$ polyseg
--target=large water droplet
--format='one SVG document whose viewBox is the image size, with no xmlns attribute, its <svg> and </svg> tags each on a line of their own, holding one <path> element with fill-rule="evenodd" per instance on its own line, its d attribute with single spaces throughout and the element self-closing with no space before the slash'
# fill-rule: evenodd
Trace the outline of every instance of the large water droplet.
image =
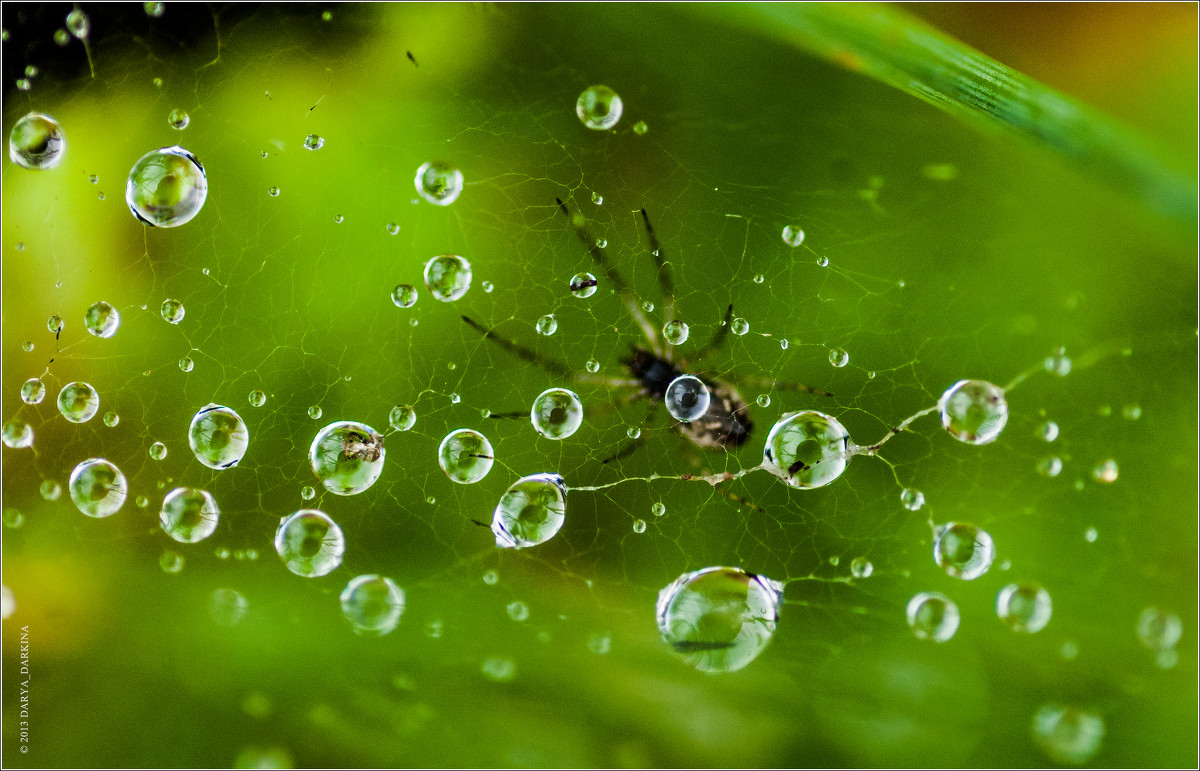
<svg viewBox="0 0 1200 771">
<path fill-rule="evenodd" d="M 210 403 L 195 414 L 190 424 L 189 433 L 189 444 L 196 458 L 207 467 L 220 470 L 233 467 L 242 459 L 248 447 L 249 433 L 246 424 L 235 411 L 230 408 Z"/>
<path fill-rule="evenodd" d="M 593 85 L 583 91 L 577 101 L 576 112 L 579 119 L 587 128 L 595 130 L 605 130 L 613 128 L 618 122 L 623 112 L 623 103 L 620 97 L 609 87 L 602 85 Z"/>
<path fill-rule="evenodd" d="M 672 380 L 665 391 L 663 402 L 669 414 L 676 420 L 683 422 L 691 422 L 703 417 L 708 410 L 711 402 L 711 395 L 707 386 L 697 377 L 690 375 L 680 375 Z"/>
<path fill-rule="evenodd" d="M 1098 751 L 1105 735 L 1105 723 L 1100 715 L 1084 710 L 1047 703 L 1034 713 L 1032 724 L 1033 737 L 1051 759 L 1058 763 L 1080 765 L 1088 762 Z"/>
<path fill-rule="evenodd" d="M 283 519 L 276 532 L 274 543 L 276 551 L 291 572 L 304 577 L 319 577 L 327 574 L 340 565 L 345 548 L 344 536 L 340 527 L 323 512 L 313 509 L 302 509 Z"/>
<path fill-rule="evenodd" d="M 84 315 L 84 326 L 90 334 L 102 338 L 110 338 L 115 335 L 119 327 L 121 319 L 120 314 L 110 303 L 99 301 L 89 306 Z"/>
<path fill-rule="evenodd" d="M 850 459 L 849 448 L 850 439 L 846 430 L 835 418 L 816 411 L 786 413 L 772 428 L 767 438 L 764 454 L 765 467 L 792 487 L 817 488 L 833 482 L 844 472 Z"/>
<path fill-rule="evenodd" d="M 805 234 L 799 225 L 788 225 L 783 228 L 782 237 L 784 243 L 791 247 L 798 247 L 804 242 Z"/>
<path fill-rule="evenodd" d="M 566 503 L 566 487 L 562 477 L 556 474 L 541 473 L 520 478 L 505 492 L 493 513 L 491 528 L 498 547 L 519 549 L 538 545 L 552 538 L 560 529 L 565 519 Z"/>
<path fill-rule="evenodd" d="M 310 447 L 309 456 L 311 468 L 326 489 L 338 495 L 352 495 L 360 493 L 372 486 L 382 473 L 385 459 L 384 437 L 367 425 L 352 421 L 337 421 L 319 430 Z"/>
<path fill-rule="evenodd" d="M 687 341 L 690 333 L 689 326 L 684 322 L 678 319 L 667 322 L 663 327 L 662 332 L 664 339 L 669 343 L 673 345 L 681 345 Z"/>
<path fill-rule="evenodd" d="M 15 163 L 24 168 L 32 170 L 49 170 L 59 165 L 63 159 L 66 147 L 65 135 L 57 121 L 50 116 L 38 113 L 30 113 L 17 121 L 10 134 L 9 147 L 9 158 Z"/>
<path fill-rule="evenodd" d="M 128 491 L 127 479 L 116 465 L 102 458 L 92 458 L 79 463 L 73 470 L 69 478 L 68 489 L 72 500 L 80 511 L 87 516 L 98 518 L 108 517 L 117 512 L 125 501 Z"/>
<path fill-rule="evenodd" d="M 307 150 L 314 151 L 320 150 L 325 145 L 325 139 L 314 133 L 310 133 L 305 139 L 303 145 Z"/>
<path fill-rule="evenodd" d="M 1003 390 L 994 384 L 980 380 L 961 380 L 949 388 L 939 399 L 938 407 L 943 427 L 955 438 L 965 443 L 979 445 L 993 441 L 1001 432 L 1008 420 L 1008 409 Z"/>
<path fill-rule="evenodd" d="M 936 642 L 944 642 L 952 638 L 956 632 L 960 621 L 960 615 L 956 604 L 944 595 L 936 592 L 920 592 L 912 597 L 906 607 L 906 619 L 916 638 L 932 640 Z"/>
<path fill-rule="evenodd" d="M 453 203 L 459 196 L 463 189 L 464 179 L 461 171 L 451 164 L 441 161 L 425 163 L 418 169 L 414 180 L 416 189 L 419 195 L 428 202 L 442 206 L 447 206 Z"/>
<path fill-rule="evenodd" d="M 438 450 L 438 458 L 441 468 L 452 481 L 462 484 L 470 484 L 480 481 L 488 474 L 494 464 L 494 455 L 492 446 L 488 439 L 478 432 L 470 429 L 458 429 L 449 433 L 442 441 Z"/>
<path fill-rule="evenodd" d="M 535 399 L 531 411 L 531 422 L 537 432 L 548 438 L 558 440 L 568 438 L 576 432 L 583 420 L 583 408 L 578 396 L 570 390 L 559 388 L 552 388 L 543 392 Z"/>
<path fill-rule="evenodd" d="M 173 490 L 165 496 L 160 513 L 160 526 L 173 539 L 182 543 L 195 543 L 209 537 L 216 530 L 219 519 L 219 509 L 211 494 L 204 490 L 181 487 Z"/>
<path fill-rule="evenodd" d="M 20 449 L 32 446 L 34 439 L 34 433 L 32 427 L 23 421 L 17 419 L 13 419 L 4 423 L 0 433 L 0 437 L 5 445 L 14 449 Z"/>
<path fill-rule="evenodd" d="M 1038 584 L 1031 582 L 1023 582 L 1010 584 L 1002 588 L 996 596 L 996 612 L 998 617 L 1015 632 L 1033 634 L 1044 628 L 1050 620 L 1052 613 L 1052 603 L 1050 594 Z"/>
<path fill-rule="evenodd" d="M 656 608 L 658 627 L 664 641 L 686 662 L 700 671 L 713 673 L 737 671 L 752 662 L 769 643 L 774 633 L 783 591 L 783 585 L 766 577 L 747 573 L 739 568 L 711 567 L 684 574 L 660 591 Z"/>
<path fill-rule="evenodd" d="M 169 323 L 173 324 L 177 324 L 185 318 L 186 309 L 181 301 L 174 299 L 168 299 L 163 301 L 160 307 L 160 313 L 163 319 Z"/>
<path fill-rule="evenodd" d="M 406 405 L 400 405 L 395 407 L 390 411 L 389 418 L 389 423 L 391 427 L 399 431 L 407 431 L 412 429 L 416 422 L 417 418 L 415 410 L 412 406 Z"/>
<path fill-rule="evenodd" d="M 175 227 L 187 223 L 199 213 L 207 198 L 207 181 L 204 168 L 194 154 L 178 145 L 151 151 L 140 158 L 131 169 L 126 186 L 126 200 L 135 218 L 148 225 L 156 227 Z"/>
<path fill-rule="evenodd" d="M 425 284 L 435 298 L 446 303 L 463 297 L 470 287 L 472 276 L 470 263 L 463 257 L 451 254 L 443 254 L 430 259 L 424 269 Z"/>
<path fill-rule="evenodd" d="M 418 294 L 416 288 L 408 284 L 398 284 L 393 290 L 391 295 L 393 302 L 397 307 L 404 308 L 410 308 L 417 302 Z"/>
<path fill-rule="evenodd" d="M 38 378 L 30 378 L 21 387 L 20 394 L 22 401 L 27 404 L 33 405 L 38 404 L 44 399 L 46 391 L 45 384 Z"/>
<path fill-rule="evenodd" d="M 973 580 L 986 573 L 994 560 L 995 552 L 993 540 L 987 532 L 973 525 L 964 523 L 948 523 L 938 527 L 934 535 L 933 552 L 935 563 L 950 576 L 966 580 Z"/>
<path fill-rule="evenodd" d="M 60 413 L 69 421 L 73 423 L 83 423 L 94 417 L 100 407 L 100 399 L 98 393 L 90 384 L 82 382 L 67 383 L 61 390 L 57 398 L 57 403 Z"/>
<path fill-rule="evenodd" d="M 344 617 L 350 622 L 355 632 L 365 636 L 381 636 L 389 634 L 397 627 L 405 607 L 405 593 L 391 579 L 383 576 L 371 574 L 357 576 L 350 581 L 340 595 L 340 603 Z"/>
</svg>

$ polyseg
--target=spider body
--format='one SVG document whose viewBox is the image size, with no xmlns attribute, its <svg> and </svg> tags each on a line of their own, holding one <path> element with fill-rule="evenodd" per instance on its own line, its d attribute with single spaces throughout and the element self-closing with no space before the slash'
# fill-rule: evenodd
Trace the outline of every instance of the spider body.
<svg viewBox="0 0 1200 771">
<path fill-rule="evenodd" d="M 753 426 L 746 402 L 733 387 L 721 381 L 700 377 L 711 393 L 711 402 L 708 410 L 700 419 L 677 425 L 681 434 L 702 449 L 731 449 L 740 446 L 748 439 Z M 675 378 L 685 373 L 674 364 L 642 348 L 634 348 L 632 356 L 623 362 L 642 387 L 647 396 L 654 401 L 662 401 L 668 386 Z"/>
</svg>

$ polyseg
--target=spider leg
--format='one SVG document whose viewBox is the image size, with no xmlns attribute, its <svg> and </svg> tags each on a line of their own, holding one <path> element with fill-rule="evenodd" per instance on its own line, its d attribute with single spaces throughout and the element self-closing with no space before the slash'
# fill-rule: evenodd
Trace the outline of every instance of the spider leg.
<svg viewBox="0 0 1200 771">
<path fill-rule="evenodd" d="M 496 333 L 494 329 L 489 329 L 463 314 L 462 320 L 485 338 L 512 354 L 558 377 L 575 380 L 576 376 L 572 369 L 562 362 L 552 359 Z"/>
<path fill-rule="evenodd" d="M 735 372 L 723 372 L 718 376 L 723 380 L 741 386 L 749 386 L 788 391 L 801 391 L 827 397 L 832 397 L 833 393 L 795 382 L 783 381 L 740 374 Z"/>
<path fill-rule="evenodd" d="M 731 303 L 727 308 L 721 325 L 707 344 L 694 354 L 691 358 L 691 363 L 697 362 L 719 349 L 724 343 L 730 330 L 733 308 Z"/>
<path fill-rule="evenodd" d="M 604 249 L 598 245 L 596 241 L 587 230 L 581 214 L 577 220 L 562 200 L 556 197 L 557 204 L 570 223 L 577 236 L 596 264 L 602 269 L 618 291 L 628 311 L 641 330 L 652 351 L 658 355 L 663 355 L 662 347 L 654 328 L 644 314 L 634 294 L 622 276 L 609 259 Z"/>
<path fill-rule="evenodd" d="M 664 322 L 671 321 L 675 314 L 675 288 L 671 267 L 665 260 L 663 256 L 660 242 L 650 221 L 646 211 L 643 207 L 640 212 L 649 242 L 651 256 L 655 263 L 658 273 L 658 279 L 663 293 L 664 317 Z M 672 348 L 668 347 L 667 352 L 671 352 Z"/>
<path fill-rule="evenodd" d="M 491 419 L 516 419 L 520 418 L 527 419 L 529 418 L 529 412 L 511 412 L 509 413 L 493 413 L 488 416 Z"/>
</svg>

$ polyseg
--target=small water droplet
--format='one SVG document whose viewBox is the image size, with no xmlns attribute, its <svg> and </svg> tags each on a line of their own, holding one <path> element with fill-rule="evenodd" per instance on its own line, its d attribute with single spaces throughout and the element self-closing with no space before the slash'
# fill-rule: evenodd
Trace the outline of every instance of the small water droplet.
<svg viewBox="0 0 1200 771">
<path fill-rule="evenodd" d="M 540 318 L 536 324 L 536 330 L 540 335 L 549 336 L 554 334 L 558 327 L 558 322 L 553 314 L 549 314 Z"/>
<path fill-rule="evenodd" d="M 623 110 L 623 103 L 621 98 L 609 87 L 602 85 L 593 85 L 584 90 L 579 97 L 576 104 L 576 114 L 585 127 L 594 130 L 605 130 L 612 129 L 620 120 Z"/>
<path fill-rule="evenodd" d="M 1100 462 L 1093 470 L 1092 475 L 1095 480 L 1102 483 L 1111 483 L 1117 480 L 1119 472 L 1117 462 L 1112 459 L 1107 459 Z"/>
<path fill-rule="evenodd" d="M 784 243 L 791 247 L 798 247 L 803 243 L 805 236 L 804 231 L 797 225 L 788 225 L 783 228 L 782 237 Z"/>
<path fill-rule="evenodd" d="M 845 349 L 839 348 L 833 348 L 829 350 L 828 359 L 831 365 L 837 368 L 845 367 L 848 363 L 850 358 L 849 354 Z"/>
<path fill-rule="evenodd" d="M 171 111 L 167 117 L 168 123 L 173 129 L 182 130 L 188 126 L 190 121 L 190 117 L 186 111 L 177 108 Z"/>
<path fill-rule="evenodd" d="M 303 145 L 307 150 L 314 151 L 320 150 L 325 145 L 325 139 L 314 133 L 309 133 L 305 139 Z"/>
</svg>

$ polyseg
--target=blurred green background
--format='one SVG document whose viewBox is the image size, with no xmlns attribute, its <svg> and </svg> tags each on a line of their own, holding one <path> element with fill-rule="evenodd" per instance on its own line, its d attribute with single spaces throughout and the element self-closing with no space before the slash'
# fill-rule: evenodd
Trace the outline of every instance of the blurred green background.
<svg viewBox="0 0 1200 771">
<path fill-rule="evenodd" d="M 6 162 L 3 174 L 3 411 L 34 428 L 33 449 L 2 449 L 5 527 L 3 577 L 17 608 L 4 622 L 3 762 L 8 767 L 116 766 L 1043 766 L 1053 762 L 1031 736 L 1032 714 L 1044 703 L 1068 704 L 1103 715 L 1107 732 L 1092 766 L 1196 765 L 1197 280 L 1195 220 L 1163 215 L 1050 153 L 964 124 L 907 94 L 806 54 L 732 7 L 629 5 L 176 6 L 155 20 L 135 4 L 90 7 L 89 51 L 28 33 L 72 6 L 5 4 L 5 133 L 31 109 L 54 115 L 67 135 L 67 157 L 55 171 L 31 172 Z M 637 454 L 604 466 L 646 412 L 619 390 L 579 385 L 588 419 L 577 435 L 559 444 L 536 436 L 527 422 L 487 420 L 480 411 L 520 411 L 556 380 L 482 340 L 459 320 L 464 313 L 580 371 L 592 357 L 614 378 L 639 332 L 556 208 L 556 196 L 584 214 L 641 300 L 663 303 L 637 210 L 650 213 L 678 284 L 678 313 L 693 329 L 684 357 L 714 334 L 729 303 L 752 327 L 703 364 L 709 374 L 804 383 L 836 394 L 831 398 L 753 385 L 755 433 L 735 454 L 695 451 L 658 416 Z M 1171 172 L 1195 184 L 1196 6 L 1070 5 L 905 6 L 963 41 L 1131 126 Z M 865 445 L 966 376 L 1006 383 L 1062 345 L 1077 364 L 1065 379 L 1040 372 L 1009 393 L 1010 421 L 997 443 L 977 448 L 955 442 L 927 417 L 824 490 L 790 490 L 760 472 L 729 486 L 751 509 L 702 484 L 636 477 L 755 466 L 769 425 L 790 409 L 824 409 Z M 773 644 L 744 671 L 706 676 L 675 660 L 654 627 L 655 594 L 683 572 L 726 563 L 788 584 Z M 413 432 L 389 434 L 384 476 L 364 494 L 302 501 L 310 440 L 327 421 L 352 418 L 384 430 L 391 407 L 407 402 L 419 413 Z M 127 170 L 149 149 L 180 143 L 208 170 L 209 198 L 197 219 L 177 229 L 146 230 L 122 199 Z M 548 544 L 504 553 L 479 526 L 518 475 L 559 471 L 573 487 L 633 481 L 568 497 L 567 525 Z M 326 577 L 306 580 L 286 571 L 271 547 L 278 518 L 312 504 L 347 531 L 345 564 Z M 38 488 L 95 455 L 114 461 L 130 479 L 130 501 L 111 519 L 88 520 L 68 500 L 44 501 Z M 390 575 L 408 594 L 401 626 L 384 638 L 356 637 L 337 607 L 340 589 L 363 572 Z M 251 448 L 238 468 L 214 473 L 192 458 L 185 437 L 191 415 L 210 401 L 233 406 L 249 423 Z M 929 522 L 973 521 L 996 539 L 997 564 L 978 581 L 955 581 L 932 564 Z M 198 545 L 175 545 L 156 524 L 163 492 L 179 485 L 207 488 L 222 506 L 218 532 Z M 388 294 L 443 251 L 469 258 L 475 281 L 463 300 L 395 308 Z M 496 446 L 497 466 L 477 485 L 454 486 L 435 464 L 440 438 L 459 426 L 483 430 Z M 1038 580 L 1052 593 L 1055 615 L 1042 633 L 1019 637 L 995 619 L 994 594 L 1013 580 Z M 949 594 L 964 616 L 958 635 L 941 645 L 915 639 L 903 620 L 906 600 L 924 589 Z M 1134 631 L 1146 606 L 1175 611 L 1184 624 L 1175 666 L 1162 668 Z M 416 202 L 412 174 L 435 158 L 455 162 L 467 180 L 461 198 L 446 209 Z M 614 133 L 587 131 L 573 114 L 578 93 L 595 82 L 615 88 L 626 110 Z M 90 381 L 101 393 L 100 416 L 77 426 L 57 415 L 53 396 L 70 380 Z M 31 632 L 30 751 L 18 743 L 20 628 Z M 83 310 L 101 298 L 121 309 L 120 332 L 104 341 L 83 330 Z M 242 592 L 250 610 L 234 627 L 214 624 L 209 597 L 220 587 Z M 569 296 L 566 282 L 581 269 L 601 276 L 601 291 L 586 302 Z M 24 406 L 18 390 L 33 375 L 46 380 L 46 401 Z M 167 296 L 183 301 L 187 317 L 174 327 L 157 314 Z M 911 513 L 898 502 L 901 486 L 921 488 L 929 504 Z M 1090 471 L 1107 457 L 1119 462 L 1119 480 L 1099 485 Z M 861 554 L 876 566 L 870 579 L 849 581 L 849 560 Z M 1034 467 L 1051 453 L 1065 461 L 1062 475 L 1045 479 Z M 778 235 L 788 223 L 805 228 L 804 246 L 790 249 Z M 560 324 L 554 337 L 537 336 L 535 320 L 552 312 Z M 29 63 L 40 69 L 26 94 L 11 85 Z M 186 557 L 178 575 L 158 566 L 167 549 Z M 1035 432 L 1047 417 L 1063 430 L 1049 446 Z M 50 314 L 67 319 L 60 340 L 45 330 Z M 831 347 L 850 351 L 848 367 L 829 366 Z M 186 130 L 167 125 L 172 109 L 190 113 Z M 301 146 L 309 132 L 327 140 L 317 153 Z M 170 450 L 162 462 L 146 455 L 157 440 Z M 511 602 L 527 604 L 528 620 L 509 617 Z"/>
</svg>

